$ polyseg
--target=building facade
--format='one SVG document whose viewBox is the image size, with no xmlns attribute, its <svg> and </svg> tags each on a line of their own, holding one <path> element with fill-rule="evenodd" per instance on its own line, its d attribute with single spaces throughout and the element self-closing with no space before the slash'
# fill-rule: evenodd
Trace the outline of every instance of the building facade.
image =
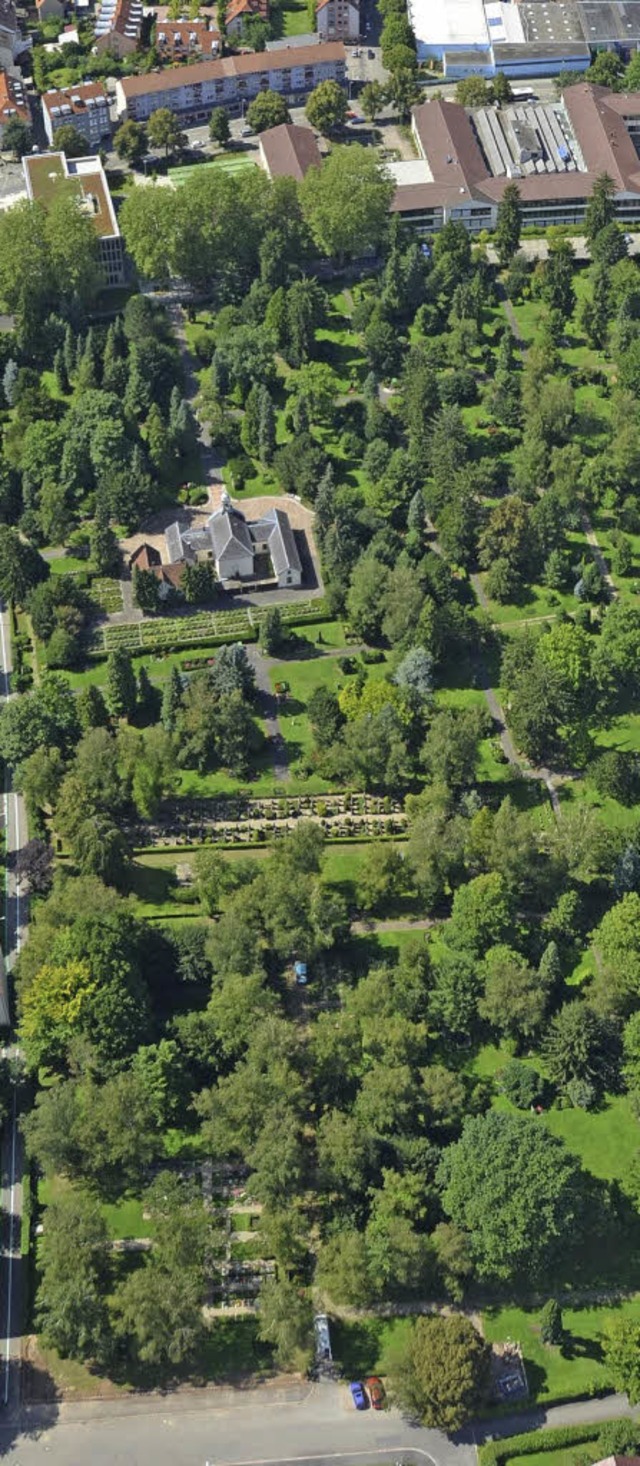
<svg viewBox="0 0 640 1466">
<path fill-rule="evenodd" d="M 10 72 L 14 71 L 14 64 L 20 52 L 25 46 L 18 23 L 16 9 L 13 0 L 0 0 L 0 69 L 6 70 Z"/>
<path fill-rule="evenodd" d="M 269 509 L 260 520 L 246 520 L 241 511 L 233 507 L 228 495 L 224 492 L 221 507 L 210 515 L 203 528 L 185 527 L 176 522 L 167 528 L 165 539 L 167 563 L 162 569 L 210 562 L 214 564 L 218 580 L 224 584 L 262 580 L 275 580 L 279 588 L 299 588 L 302 582 L 302 566 L 293 531 L 286 511 L 276 507 Z"/>
<path fill-rule="evenodd" d="M 345 42 L 356 42 L 360 36 L 360 7 L 352 0 L 318 0 L 316 11 L 316 22 L 318 34 L 321 41 L 341 40 Z"/>
<path fill-rule="evenodd" d="M 140 43 L 143 20 L 143 7 L 142 0 L 102 0 L 95 30 L 95 49 L 100 54 L 108 54 L 121 61 L 136 51 Z"/>
<path fill-rule="evenodd" d="M 234 41 L 241 37 L 243 26 L 246 21 L 255 16 L 265 21 L 269 20 L 269 0 L 229 0 L 225 16 L 225 27 L 227 35 Z"/>
<path fill-rule="evenodd" d="M 186 125 L 207 122 L 214 107 L 223 106 L 232 115 L 239 115 L 254 97 L 268 89 L 278 91 L 292 105 L 308 94 L 323 80 L 332 79 L 344 85 L 346 74 L 346 55 L 343 43 L 333 42 L 329 44 L 231 56 L 151 74 L 118 79 L 116 86 L 116 104 L 119 117 L 144 122 L 158 107 L 170 108 Z"/>
<path fill-rule="evenodd" d="M 50 144 L 54 142 L 56 133 L 62 126 L 72 125 L 86 141 L 89 150 L 100 147 L 102 139 L 110 136 L 111 129 L 108 96 L 102 83 L 87 83 L 73 87 L 45 92 L 41 98 L 42 112 L 45 131 Z"/>
<path fill-rule="evenodd" d="M 596 180 L 604 172 L 613 180 L 616 217 L 622 222 L 640 221 L 640 159 L 634 140 L 640 132 L 640 93 L 618 94 L 580 81 L 564 91 L 560 102 L 553 104 L 515 104 L 502 108 L 481 108 L 468 112 L 457 103 L 435 100 L 413 109 L 412 130 L 421 161 L 390 166 L 397 185 L 391 208 L 423 234 L 438 232 L 448 221 L 461 222 L 470 233 L 494 230 L 500 201 L 508 183 L 515 182 L 519 190 L 522 225 L 542 231 L 554 224 L 581 224 Z"/>
</svg>

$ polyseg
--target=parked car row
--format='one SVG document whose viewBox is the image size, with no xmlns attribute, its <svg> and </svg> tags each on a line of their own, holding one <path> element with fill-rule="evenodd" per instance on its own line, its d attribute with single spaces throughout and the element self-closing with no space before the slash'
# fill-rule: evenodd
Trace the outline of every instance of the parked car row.
<svg viewBox="0 0 640 1466">
<path fill-rule="evenodd" d="M 382 1381 L 377 1377 L 373 1376 L 368 1378 L 364 1382 L 358 1381 L 351 1382 L 349 1387 L 355 1408 L 359 1410 L 366 1410 L 370 1406 L 377 1411 L 385 1407 L 385 1393 Z"/>
</svg>

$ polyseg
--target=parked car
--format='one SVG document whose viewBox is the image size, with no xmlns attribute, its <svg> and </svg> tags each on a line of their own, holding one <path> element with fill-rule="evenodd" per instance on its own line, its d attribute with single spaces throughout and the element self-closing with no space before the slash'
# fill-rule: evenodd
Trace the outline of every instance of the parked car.
<svg viewBox="0 0 640 1466">
<path fill-rule="evenodd" d="M 253 128 L 248 124 L 244 124 L 241 129 L 241 136 L 244 137 L 253 136 Z"/>
<path fill-rule="evenodd" d="M 350 1391 L 355 1408 L 359 1410 L 365 1410 L 368 1405 L 367 1397 L 363 1386 L 360 1381 L 350 1382 Z"/>
<path fill-rule="evenodd" d="M 384 1387 L 381 1381 L 378 1377 L 370 1377 L 365 1381 L 372 1407 L 376 1410 L 384 1409 L 385 1399 L 385 1392 Z"/>
<path fill-rule="evenodd" d="M 375 60 L 375 52 L 373 49 L 369 49 L 368 52 L 368 59 Z"/>
</svg>

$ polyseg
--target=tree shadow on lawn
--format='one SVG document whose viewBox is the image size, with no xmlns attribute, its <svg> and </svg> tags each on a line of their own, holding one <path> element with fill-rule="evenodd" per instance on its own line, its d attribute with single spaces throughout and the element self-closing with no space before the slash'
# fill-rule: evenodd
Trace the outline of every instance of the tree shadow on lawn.
<svg viewBox="0 0 640 1466">
<path fill-rule="evenodd" d="M 334 1356 L 340 1361 L 345 1374 L 355 1379 L 368 1375 L 375 1369 L 379 1355 L 383 1321 L 378 1319 L 366 1320 L 350 1320 L 332 1319 L 331 1324 Z"/>
<path fill-rule="evenodd" d="M 569 1360 L 580 1359 L 590 1359 L 599 1363 L 604 1362 L 604 1350 L 599 1340 L 574 1335 L 569 1332 L 565 1332 L 560 1348 L 560 1352 L 563 1358 Z"/>
</svg>

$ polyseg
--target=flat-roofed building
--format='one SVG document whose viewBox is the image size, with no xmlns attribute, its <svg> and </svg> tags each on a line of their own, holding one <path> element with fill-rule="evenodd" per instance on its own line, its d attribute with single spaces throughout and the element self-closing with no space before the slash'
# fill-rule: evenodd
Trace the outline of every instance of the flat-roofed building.
<svg viewBox="0 0 640 1466">
<path fill-rule="evenodd" d="M 590 62 L 589 48 L 580 19 L 581 0 L 528 0 L 515 4 L 507 0 L 408 0 L 409 13 L 420 59 L 433 58 L 441 62 L 446 77 L 451 81 L 474 74 L 492 77 L 499 69 L 509 77 L 547 75 L 563 70 L 585 71 Z M 615 4 L 617 0 L 601 0 L 605 4 Z"/>
<path fill-rule="evenodd" d="M 56 89 L 45 92 L 41 99 L 44 127 L 49 143 L 54 143 L 56 132 L 63 126 L 71 125 L 78 131 L 91 148 L 97 148 L 103 138 L 108 137 L 111 129 L 108 97 L 104 84 L 97 82 L 90 82 L 63 89 Z"/>
<path fill-rule="evenodd" d="M 460 221 L 472 233 L 495 228 L 498 207 L 507 183 L 515 181 L 519 190 L 522 224 L 542 230 L 553 224 L 581 224 L 596 179 L 605 172 L 613 180 L 616 217 L 627 222 L 640 218 L 640 160 L 634 139 L 640 143 L 640 94 L 618 94 L 583 82 L 566 88 L 560 102 L 551 105 L 517 104 L 499 109 L 481 108 L 469 113 L 457 103 L 435 100 L 413 109 L 412 128 L 422 165 L 409 165 L 411 175 L 403 176 L 402 165 L 391 165 L 397 188 L 391 208 L 424 234 L 438 231 L 450 220 Z"/>
<path fill-rule="evenodd" d="M 346 74 L 346 54 L 342 41 L 303 47 L 293 47 L 272 52 L 240 54 L 179 67 L 161 72 L 119 79 L 116 84 L 118 116 L 144 122 L 158 108 L 167 107 L 185 123 L 192 124 L 208 121 L 213 107 L 222 106 L 232 115 L 238 115 L 242 106 L 267 89 L 277 91 L 292 105 L 313 90 L 322 80 L 332 79 L 344 85 Z"/>
<path fill-rule="evenodd" d="M 118 224 L 105 173 L 98 156 L 68 159 L 62 151 L 23 157 L 23 166 L 28 196 L 32 201 L 41 203 L 46 210 L 63 188 L 72 191 L 77 200 L 79 209 L 92 220 L 99 242 L 101 264 L 104 272 L 106 286 L 113 287 L 122 284 L 124 279 L 124 251 Z"/>
<path fill-rule="evenodd" d="M 0 71 L 0 148 L 3 143 L 5 126 L 15 120 L 19 120 L 30 127 L 32 122 L 30 110 L 24 87 L 20 78 L 12 75 L 5 71 Z"/>
</svg>

